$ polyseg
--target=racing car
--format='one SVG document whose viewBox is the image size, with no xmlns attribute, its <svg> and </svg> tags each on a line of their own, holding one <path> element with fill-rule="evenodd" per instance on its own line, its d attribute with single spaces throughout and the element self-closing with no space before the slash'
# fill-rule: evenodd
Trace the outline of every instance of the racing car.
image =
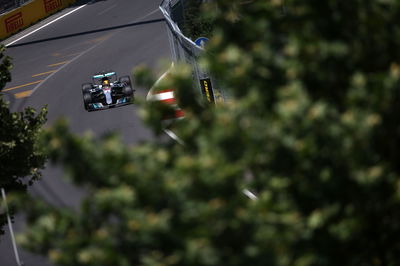
<svg viewBox="0 0 400 266">
<path fill-rule="evenodd" d="M 134 89 L 132 89 L 131 81 L 129 76 L 124 76 L 117 78 L 116 72 L 111 71 L 109 72 L 103 72 L 97 73 L 92 76 L 93 82 L 91 83 L 86 83 L 82 85 L 83 100 L 84 104 L 84 108 L 88 111 L 92 111 L 110 108 L 112 107 L 126 105 L 132 103 L 134 96 Z"/>
</svg>

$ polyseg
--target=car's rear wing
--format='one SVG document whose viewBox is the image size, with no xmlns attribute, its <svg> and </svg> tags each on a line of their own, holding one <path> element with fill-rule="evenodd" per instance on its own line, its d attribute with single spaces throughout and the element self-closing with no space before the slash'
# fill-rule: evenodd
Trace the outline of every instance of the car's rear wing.
<svg viewBox="0 0 400 266">
<path fill-rule="evenodd" d="M 93 78 L 94 79 L 100 79 L 106 77 L 115 76 L 116 74 L 116 72 L 109 72 L 105 73 L 99 73 L 94 75 Z"/>
</svg>

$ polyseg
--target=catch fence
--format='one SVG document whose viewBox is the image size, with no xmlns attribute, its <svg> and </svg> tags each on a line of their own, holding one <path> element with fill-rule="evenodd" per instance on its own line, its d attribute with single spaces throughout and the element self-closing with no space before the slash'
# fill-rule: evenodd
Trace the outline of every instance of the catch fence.
<svg viewBox="0 0 400 266">
<path fill-rule="evenodd" d="M 173 58 L 175 62 L 184 62 L 192 66 L 193 72 L 193 76 L 194 88 L 201 92 L 202 94 L 209 103 L 220 103 L 224 101 L 224 95 L 222 91 L 218 86 L 216 81 L 209 72 L 200 66 L 198 60 L 201 54 L 205 52 L 204 47 L 205 42 L 200 42 L 198 46 L 193 40 L 184 35 L 180 29 L 185 22 L 184 14 L 185 0 L 163 0 L 160 6 L 160 9 L 164 16 L 166 21 L 168 36 L 170 43 Z"/>
<path fill-rule="evenodd" d="M 2 14 L 17 8 L 22 5 L 32 0 L 0 0 L 0 14 Z"/>
</svg>

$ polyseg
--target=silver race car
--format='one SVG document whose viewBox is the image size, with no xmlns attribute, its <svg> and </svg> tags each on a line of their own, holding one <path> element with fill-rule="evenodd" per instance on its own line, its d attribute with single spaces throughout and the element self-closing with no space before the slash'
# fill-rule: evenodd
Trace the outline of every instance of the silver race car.
<svg viewBox="0 0 400 266">
<path fill-rule="evenodd" d="M 129 76 L 124 76 L 117 78 L 116 72 L 101 72 L 94 75 L 92 83 L 86 83 L 82 85 L 82 91 L 83 95 L 84 107 L 87 111 L 91 111 L 105 109 L 117 106 L 127 105 L 132 103 L 134 98 L 134 89 L 132 88 L 131 81 Z"/>
</svg>

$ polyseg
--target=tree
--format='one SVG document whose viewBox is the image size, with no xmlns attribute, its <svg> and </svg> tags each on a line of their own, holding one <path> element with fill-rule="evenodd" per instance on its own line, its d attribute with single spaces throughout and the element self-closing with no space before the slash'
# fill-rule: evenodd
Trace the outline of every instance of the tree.
<svg viewBox="0 0 400 266">
<path fill-rule="evenodd" d="M 205 4 L 202 0 L 185 0 L 183 6 L 184 4 L 183 13 L 184 19 L 182 27 L 182 31 L 184 35 L 194 40 L 200 37 L 204 36 L 211 37 L 213 25 L 213 21 L 210 17 L 206 17 L 201 11 Z"/>
<path fill-rule="evenodd" d="M 46 110 L 44 109 L 37 113 L 33 108 L 28 108 L 21 112 L 11 112 L 7 104 L 3 99 L 3 95 L 0 95 L 0 119 L 1 123 L 0 132 L 0 188 L 4 188 L 7 192 L 20 191 L 25 191 L 27 184 L 31 184 L 34 180 L 39 178 L 40 174 L 39 170 L 44 167 L 44 163 L 46 159 L 45 155 L 37 144 L 38 135 L 42 126 L 45 122 Z M 0 92 L 7 82 L 11 81 L 11 76 L 10 72 L 11 66 L 11 59 L 4 56 L 4 45 L 0 49 Z M 5 233 L 2 229 L 6 222 L 6 214 L 1 212 L 0 215 L 0 234 Z"/>
<path fill-rule="evenodd" d="M 400 103 L 399 85 L 400 73 L 400 26 L 396 23 L 400 14 L 400 4 L 396 1 L 373 1 L 349 0 L 305 1 L 287 0 L 284 14 L 280 1 L 244 1 L 220 0 L 213 2 L 207 11 L 215 20 L 214 34 L 203 62 L 218 79 L 231 98 L 224 106 L 210 107 L 192 95 L 189 67 L 177 67 L 164 82 L 159 84 L 160 88 L 177 88 L 178 101 L 185 110 L 186 119 L 175 126 L 174 130 L 184 143 L 164 142 L 146 143 L 133 148 L 124 147 L 114 136 L 98 142 L 69 134 L 65 124 L 60 124 L 48 132 L 47 142 L 53 158 L 64 164 L 75 182 L 84 185 L 90 192 L 80 211 L 54 209 L 40 202 L 32 207 L 30 231 L 19 239 L 33 251 L 47 254 L 58 265 L 331 265 L 397 265 L 400 260 L 400 245 L 397 238 L 400 230 L 399 125 L 398 107 Z M 159 129 L 154 123 L 157 112 L 151 104 L 144 116 L 154 128 Z M 250 200 L 241 193 L 244 187 L 257 192 L 258 200 Z"/>
</svg>

